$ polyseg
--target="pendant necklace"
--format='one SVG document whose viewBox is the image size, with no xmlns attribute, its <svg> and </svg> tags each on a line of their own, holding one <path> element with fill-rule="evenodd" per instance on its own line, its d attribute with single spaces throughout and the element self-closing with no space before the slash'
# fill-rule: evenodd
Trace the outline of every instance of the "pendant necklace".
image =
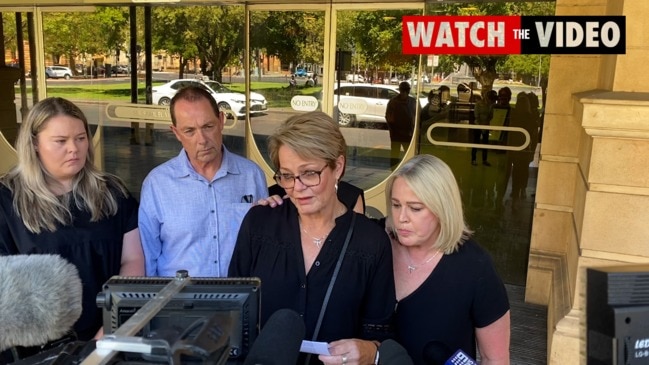
<svg viewBox="0 0 649 365">
<path fill-rule="evenodd" d="M 432 261 L 433 259 L 439 255 L 440 251 L 439 249 L 434 255 L 433 255 L 422 263 L 418 265 L 415 265 L 412 260 L 408 251 L 406 249 L 406 254 L 409 262 L 407 268 L 410 275 L 413 271 L 414 271 L 420 267 L 425 265 Z"/>
<path fill-rule="evenodd" d="M 302 230 L 306 235 L 310 236 L 314 244 L 319 248 L 321 248 L 322 243 L 323 243 L 328 235 L 328 233 L 323 235 L 322 237 L 315 237 L 308 233 L 308 231 L 303 227 L 302 226 Z"/>
<path fill-rule="evenodd" d="M 310 234 L 306 229 L 301 222 L 300 218 L 299 222 L 303 232 L 310 237 L 311 237 L 312 241 L 316 246 L 317 248 L 321 248 L 322 245 L 325 241 L 329 233 L 327 233 L 320 237 L 315 237 Z M 336 217 L 340 215 L 336 212 L 334 212 L 334 221 Z"/>
</svg>

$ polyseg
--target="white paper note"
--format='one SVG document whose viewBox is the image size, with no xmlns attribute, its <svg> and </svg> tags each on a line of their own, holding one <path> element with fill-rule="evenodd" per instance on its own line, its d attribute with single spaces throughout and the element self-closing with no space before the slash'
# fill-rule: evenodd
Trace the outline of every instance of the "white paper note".
<svg viewBox="0 0 649 365">
<path fill-rule="evenodd" d="M 319 342 L 309 341 L 303 340 L 301 345 L 300 352 L 315 354 L 322 355 L 330 355 L 329 349 L 328 347 L 328 343 L 324 342 Z"/>
</svg>

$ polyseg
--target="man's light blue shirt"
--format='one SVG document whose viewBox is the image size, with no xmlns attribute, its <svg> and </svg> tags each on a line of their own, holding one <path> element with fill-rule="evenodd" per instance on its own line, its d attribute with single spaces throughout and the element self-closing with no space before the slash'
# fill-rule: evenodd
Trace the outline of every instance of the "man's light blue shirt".
<svg viewBox="0 0 649 365">
<path fill-rule="evenodd" d="M 240 225 L 245 215 L 254 202 L 268 196 L 266 180 L 263 172 L 254 162 L 232 153 L 223 146 L 223 157 L 221 167 L 210 182 L 193 169 L 184 149 L 175 157 L 153 169 L 144 180 L 141 193 L 138 223 L 145 256 L 146 276 L 175 276 L 176 270 L 187 269 L 191 277 L 226 277 Z"/>
</svg>

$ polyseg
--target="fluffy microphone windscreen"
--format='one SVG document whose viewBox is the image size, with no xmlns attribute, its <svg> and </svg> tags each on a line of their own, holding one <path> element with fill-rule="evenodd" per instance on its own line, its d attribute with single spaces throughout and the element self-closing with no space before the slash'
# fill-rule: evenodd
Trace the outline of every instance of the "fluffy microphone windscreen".
<svg viewBox="0 0 649 365">
<path fill-rule="evenodd" d="M 406 349 L 397 342 L 391 339 L 383 341 L 379 347 L 380 359 L 380 364 L 385 365 L 413 365 L 413 362 L 408 353 Z"/>
<path fill-rule="evenodd" d="M 244 361 L 244 365 L 278 365 L 295 364 L 298 358 L 300 347 L 305 335 L 305 328 L 303 320 L 297 312 L 287 309 L 280 309 L 271 315 L 252 346 L 250 352 Z"/>
<path fill-rule="evenodd" d="M 82 311 L 82 284 L 76 267 L 57 255 L 15 255 L 11 256 L 0 256 L 0 319 L 0 351 L 15 346 L 38 346 L 59 338 L 66 334 L 80 316 Z"/>
</svg>

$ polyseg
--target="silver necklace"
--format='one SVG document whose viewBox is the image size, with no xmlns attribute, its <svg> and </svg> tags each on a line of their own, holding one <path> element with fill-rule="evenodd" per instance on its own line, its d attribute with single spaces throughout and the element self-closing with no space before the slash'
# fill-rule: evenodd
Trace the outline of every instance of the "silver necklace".
<svg viewBox="0 0 649 365">
<path fill-rule="evenodd" d="M 418 265 L 415 265 L 409 253 L 406 248 L 406 254 L 409 262 L 407 267 L 408 269 L 409 274 L 410 274 L 414 271 L 420 267 L 425 265 L 432 261 L 434 258 L 438 256 L 441 251 L 438 250 L 436 253 L 422 263 Z"/>
<path fill-rule="evenodd" d="M 322 243 L 323 243 L 328 235 L 328 233 L 325 234 L 321 237 L 315 237 L 308 233 L 309 232 L 305 229 L 307 228 L 302 227 L 302 231 L 307 235 L 311 237 L 314 244 L 319 248 L 321 248 Z"/>
<path fill-rule="evenodd" d="M 299 222 L 303 232 L 307 235 L 311 237 L 312 241 L 317 247 L 317 248 L 321 248 L 321 246 L 325 241 L 329 233 L 324 234 L 322 237 L 315 237 L 310 234 L 306 229 L 301 222 L 301 217 L 299 221 Z M 334 217 L 334 219 L 339 215 L 336 211 Z"/>
</svg>

